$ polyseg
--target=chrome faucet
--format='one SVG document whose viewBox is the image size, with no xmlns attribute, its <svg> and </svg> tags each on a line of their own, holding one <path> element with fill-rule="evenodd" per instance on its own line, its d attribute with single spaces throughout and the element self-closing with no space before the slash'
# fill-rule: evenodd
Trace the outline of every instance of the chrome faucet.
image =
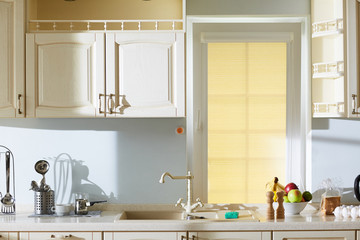
<svg viewBox="0 0 360 240">
<path fill-rule="evenodd" d="M 186 176 L 173 176 L 169 173 L 167 172 L 163 173 L 159 181 L 160 183 L 164 183 L 165 181 L 165 177 L 167 176 L 172 179 L 186 179 L 187 181 L 187 203 L 182 203 L 183 199 L 184 198 L 180 198 L 175 205 L 176 206 L 180 206 L 185 210 L 187 214 L 191 213 L 192 211 L 198 207 L 203 207 L 203 204 L 199 198 L 197 198 L 195 203 L 191 204 L 192 187 L 191 180 L 195 177 L 193 176 L 192 176 L 190 171 L 189 170 Z"/>
</svg>

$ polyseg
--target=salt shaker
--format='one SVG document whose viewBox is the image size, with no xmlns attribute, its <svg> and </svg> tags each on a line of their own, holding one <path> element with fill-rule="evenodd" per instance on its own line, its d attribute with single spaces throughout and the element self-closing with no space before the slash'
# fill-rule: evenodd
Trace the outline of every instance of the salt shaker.
<svg viewBox="0 0 360 240">
<path fill-rule="evenodd" d="M 274 193 L 275 192 L 269 191 L 266 194 L 268 207 L 267 208 L 267 219 L 269 220 L 274 219 L 274 210 L 273 205 L 274 199 L 273 201 Z"/>
<path fill-rule="evenodd" d="M 284 192 L 282 191 L 278 191 L 280 192 L 276 192 L 278 205 L 276 212 L 276 219 L 284 219 L 285 217 L 284 211 L 285 212 L 283 204 L 284 200 L 284 198 L 283 200 Z"/>
</svg>

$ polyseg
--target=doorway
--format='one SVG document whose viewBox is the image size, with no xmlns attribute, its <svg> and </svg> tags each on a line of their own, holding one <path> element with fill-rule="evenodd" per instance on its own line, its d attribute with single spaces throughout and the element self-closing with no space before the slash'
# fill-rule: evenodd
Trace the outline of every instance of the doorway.
<svg viewBox="0 0 360 240">
<path fill-rule="evenodd" d="M 300 186 L 305 188 L 310 166 L 305 163 L 311 160 L 307 157 L 306 146 L 307 138 L 302 134 L 309 131 L 311 115 L 306 104 L 310 99 L 305 93 L 309 85 L 310 60 L 307 54 L 309 42 L 304 36 L 310 32 L 304 27 L 309 19 L 297 18 L 274 19 L 270 18 L 216 18 L 188 17 L 187 56 L 187 155 L 188 169 L 192 171 L 195 177 L 194 184 L 194 197 L 200 197 L 204 202 L 219 203 L 229 203 L 264 202 L 265 183 L 277 175 L 284 184 L 289 181 L 296 181 Z M 230 81 L 231 77 L 222 75 L 222 80 L 212 81 L 208 74 L 221 68 L 220 64 L 224 65 L 224 72 L 229 73 L 231 69 L 245 76 L 246 81 L 236 80 Z M 265 87 L 263 80 L 272 72 L 276 49 L 282 53 L 282 77 L 276 76 L 280 71 L 275 71 L 274 82 Z M 258 59 L 251 61 L 259 64 L 247 63 L 240 56 L 249 56 L 250 52 L 252 56 L 266 56 L 262 60 Z M 234 54 L 233 62 L 239 67 L 229 67 L 228 61 L 231 57 L 222 55 L 226 52 Z M 260 73 L 260 77 L 248 77 L 249 70 Z M 208 63 L 209 58 L 217 58 L 220 63 Z M 246 112 L 256 118 L 252 121 L 246 114 Z M 220 135 L 226 136 L 222 138 L 212 138 Z M 214 90 L 225 91 L 225 95 Z M 215 51 L 221 54 L 216 56 Z M 275 153 L 270 157 L 270 152 Z M 235 127 L 229 127 L 232 123 Z M 268 168 L 273 166 L 275 170 Z"/>
<path fill-rule="evenodd" d="M 207 134 L 208 202 L 213 203 L 222 203 L 226 202 L 239 203 L 263 203 L 264 184 L 276 176 L 285 182 L 286 148 L 286 118 L 287 42 L 248 42 L 224 43 L 207 43 L 207 57 L 208 61 L 207 68 L 207 120 Z"/>
</svg>

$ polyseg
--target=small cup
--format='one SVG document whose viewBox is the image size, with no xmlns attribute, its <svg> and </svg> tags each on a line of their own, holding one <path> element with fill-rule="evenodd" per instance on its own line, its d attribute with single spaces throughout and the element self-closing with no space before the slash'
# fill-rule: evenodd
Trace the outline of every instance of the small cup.
<svg viewBox="0 0 360 240">
<path fill-rule="evenodd" d="M 52 208 L 52 211 L 56 213 L 56 215 L 61 216 L 69 215 L 72 207 L 71 204 L 56 204 L 56 206 Z"/>
<path fill-rule="evenodd" d="M 84 215 L 88 214 L 88 210 L 87 206 L 88 198 L 89 197 L 88 193 L 84 193 L 80 192 L 79 193 L 75 193 L 75 201 L 74 203 L 75 209 L 74 211 L 76 215 Z"/>
</svg>

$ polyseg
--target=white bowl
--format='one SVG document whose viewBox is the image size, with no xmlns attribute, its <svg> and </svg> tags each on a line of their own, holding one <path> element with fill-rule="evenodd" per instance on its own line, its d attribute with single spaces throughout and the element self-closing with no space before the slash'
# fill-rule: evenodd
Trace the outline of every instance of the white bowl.
<svg viewBox="0 0 360 240">
<path fill-rule="evenodd" d="M 307 206 L 308 202 L 289 203 L 285 203 L 285 202 L 283 203 L 285 211 L 285 215 L 296 215 L 303 211 L 306 206 Z"/>
</svg>

